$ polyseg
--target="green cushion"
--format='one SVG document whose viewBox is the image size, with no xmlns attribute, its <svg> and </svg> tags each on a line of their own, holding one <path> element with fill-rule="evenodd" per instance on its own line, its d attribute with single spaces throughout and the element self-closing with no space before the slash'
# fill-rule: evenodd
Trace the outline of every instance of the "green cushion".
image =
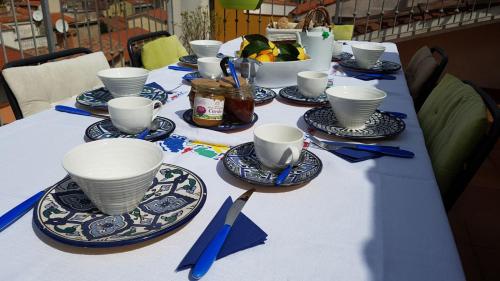
<svg viewBox="0 0 500 281">
<path fill-rule="evenodd" d="M 418 118 L 423 131 L 427 148 L 430 156 L 437 181 L 443 195 L 448 191 L 457 175 L 462 171 L 465 164 L 472 152 L 486 132 L 487 126 L 486 108 L 482 99 L 471 86 L 465 84 L 454 76 L 447 74 L 435 88 L 425 102 L 418 114 Z"/>
<path fill-rule="evenodd" d="M 173 36 L 159 38 L 144 44 L 141 54 L 141 58 L 144 68 L 151 70 L 163 67 L 178 61 L 179 57 L 183 56 L 188 55 L 186 50 L 179 41 L 175 35 L 171 35 Z"/>
<path fill-rule="evenodd" d="M 351 40 L 352 38 L 353 33 L 354 25 L 336 25 L 332 24 L 331 26 L 334 37 L 334 40 Z"/>
</svg>

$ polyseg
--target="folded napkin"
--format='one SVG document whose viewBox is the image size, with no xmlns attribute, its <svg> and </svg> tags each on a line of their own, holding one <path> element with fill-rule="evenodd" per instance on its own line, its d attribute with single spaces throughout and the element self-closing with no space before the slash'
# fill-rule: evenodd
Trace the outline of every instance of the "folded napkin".
<svg viewBox="0 0 500 281">
<path fill-rule="evenodd" d="M 241 212 L 233 225 L 223 246 L 217 257 L 219 259 L 239 251 L 262 244 L 267 238 L 267 234 L 254 223 L 246 216 Z M 223 204 L 215 216 L 201 235 L 183 259 L 177 268 L 178 271 L 192 267 L 196 262 L 203 251 L 224 224 L 226 215 L 232 205 L 232 201 L 231 197 L 228 197 Z"/>
<path fill-rule="evenodd" d="M 330 152 L 347 161 L 353 163 L 359 162 L 380 157 L 384 155 L 381 154 L 376 152 L 365 151 L 352 148 L 339 148 L 341 149 L 333 150 L 329 150 Z"/>
</svg>

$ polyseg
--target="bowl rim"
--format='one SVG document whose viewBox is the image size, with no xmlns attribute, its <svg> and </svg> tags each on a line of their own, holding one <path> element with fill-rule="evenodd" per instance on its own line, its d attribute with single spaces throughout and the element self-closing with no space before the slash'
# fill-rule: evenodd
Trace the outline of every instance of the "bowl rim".
<svg viewBox="0 0 500 281">
<path fill-rule="evenodd" d="M 352 48 L 354 52 L 354 49 L 366 51 L 385 51 L 386 49 L 387 48 L 379 43 L 365 42 L 367 43 L 355 43 L 351 44 L 351 48 Z"/>
<path fill-rule="evenodd" d="M 352 85 L 346 86 L 348 85 L 344 86 L 334 86 L 330 87 L 325 90 L 327 97 L 331 97 L 333 98 L 340 99 L 348 101 L 376 101 L 385 99 L 387 97 L 387 93 L 384 91 L 372 86 Z M 346 89 L 352 89 L 353 91 L 360 90 L 367 90 L 374 91 L 380 94 L 382 94 L 380 97 L 368 98 L 346 97 L 340 96 L 335 95 L 333 92 L 340 89 L 344 89 L 345 90 L 341 92 L 345 92 Z"/>
<path fill-rule="evenodd" d="M 190 45 L 201 46 L 219 46 L 223 44 L 223 42 L 218 40 L 200 39 L 196 40 L 193 40 L 189 42 Z M 206 44 L 208 43 L 214 43 L 212 44 Z"/>
<path fill-rule="evenodd" d="M 112 181 L 121 180 L 139 177 L 150 173 L 159 167 L 163 162 L 163 152 L 161 148 L 153 143 L 146 141 L 138 139 L 124 138 L 117 138 L 115 139 L 106 139 L 98 140 L 81 144 L 77 146 L 66 152 L 63 158 L 62 163 L 63 168 L 72 176 L 75 176 L 82 179 L 96 181 Z M 68 168 L 67 163 L 66 163 L 71 155 L 83 147 L 87 147 L 109 145 L 108 142 L 113 144 L 109 144 L 111 145 L 117 145 L 113 143 L 132 143 L 139 144 L 144 146 L 148 146 L 155 149 L 160 157 L 158 162 L 151 167 L 143 170 L 136 171 L 127 176 L 97 177 L 89 177 L 78 172 L 76 172 L 72 169 Z"/>
<path fill-rule="evenodd" d="M 148 76 L 150 71 L 146 69 L 138 67 L 119 67 L 115 68 L 110 68 L 101 70 L 97 72 L 97 76 L 100 78 L 109 79 L 123 79 L 140 78 L 147 77 Z M 113 72 L 118 70 L 122 70 L 124 69 L 125 69 L 141 70 L 143 73 L 135 75 L 124 77 L 110 77 L 109 75 Z"/>
</svg>

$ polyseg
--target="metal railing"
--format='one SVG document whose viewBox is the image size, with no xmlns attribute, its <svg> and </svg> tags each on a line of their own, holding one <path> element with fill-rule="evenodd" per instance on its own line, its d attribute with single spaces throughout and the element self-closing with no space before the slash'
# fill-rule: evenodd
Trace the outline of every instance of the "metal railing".
<svg viewBox="0 0 500 281">
<path fill-rule="evenodd" d="M 0 7 L 0 59 L 5 63 L 10 60 L 22 58 L 74 47 L 86 47 L 96 51 L 103 51 L 110 62 L 114 65 L 127 65 L 129 60 L 126 50 L 127 39 L 133 36 L 154 31 L 166 30 L 174 35 L 174 0 L 59 0 L 55 2 L 47 0 L 38 1 L 28 0 L 4 0 Z M 356 0 L 290 1 L 266 0 L 258 10 L 252 11 L 230 10 L 222 8 L 218 0 L 211 0 L 208 5 L 215 20 L 216 39 L 226 41 L 245 34 L 254 33 L 266 34 L 266 26 L 284 16 L 298 21 L 303 18 L 308 9 L 323 4 L 332 16 L 332 22 L 339 24 L 350 24 L 354 26 L 353 38 L 357 40 L 386 41 L 433 31 L 496 19 L 500 19 L 500 0 Z"/>
<path fill-rule="evenodd" d="M 211 2 L 211 7 L 220 19 L 220 24 L 223 28 L 218 39 L 227 40 L 240 36 L 252 30 L 265 35 L 266 31 L 266 25 L 284 16 L 293 19 L 297 22 L 304 18 L 307 11 L 321 5 L 327 8 L 335 24 L 348 24 L 354 26 L 353 40 L 388 41 L 403 37 L 486 21 L 500 19 L 500 0 L 338 0 L 282 1 L 274 0 L 264 1 L 261 7 L 254 11 L 240 11 L 224 9 L 216 0 Z"/>
<path fill-rule="evenodd" d="M 5 0 L 0 6 L 0 56 L 4 64 L 10 60 L 28 57 L 75 47 L 85 47 L 97 51 L 103 51 L 109 61 L 116 65 L 124 65 L 128 63 L 128 57 L 126 44 L 129 37 L 149 32 L 166 30 L 173 34 L 173 0 L 60 0 L 55 2 L 47 0 L 38 1 L 22 0 Z"/>
</svg>

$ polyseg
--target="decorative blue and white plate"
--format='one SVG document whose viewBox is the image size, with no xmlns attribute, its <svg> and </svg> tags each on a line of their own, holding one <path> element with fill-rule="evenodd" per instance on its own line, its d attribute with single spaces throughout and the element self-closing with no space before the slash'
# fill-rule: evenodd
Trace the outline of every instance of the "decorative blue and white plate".
<svg viewBox="0 0 500 281">
<path fill-rule="evenodd" d="M 365 127 L 361 129 L 350 129 L 343 127 L 339 124 L 331 107 L 322 107 L 308 110 L 303 117 L 305 121 L 309 126 L 314 128 L 327 134 L 350 139 L 375 139 L 391 137 L 398 135 L 405 129 L 405 122 L 399 118 L 394 117 L 389 114 L 376 111 L 368 120 Z"/>
<path fill-rule="evenodd" d="M 273 100 L 276 96 L 276 91 L 275 93 L 272 89 L 256 86 L 255 86 L 253 94 L 254 94 L 254 96 L 255 104 L 258 105 L 267 103 Z"/>
<path fill-rule="evenodd" d="M 279 171 L 273 171 L 268 169 L 261 164 L 256 155 L 253 142 L 248 142 L 234 147 L 227 151 L 222 161 L 226 169 L 234 176 L 239 179 L 252 184 L 268 186 L 274 186 L 276 179 L 279 174 Z M 310 181 L 320 174 L 323 165 L 320 159 L 313 153 L 307 150 L 303 150 L 299 161 L 296 166 L 294 166 L 281 186 L 289 186 L 303 184 Z"/>
<path fill-rule="evenodd" d="M 190 65 L 197 65 L 197 61 L 198 57 L 197 56 L 193 54 L 194 55 L 189 55 L 183 56 L 179 58 L 179 62 Z M 219 53 L 215 56 L 219 58 L 223 58 L 226 56 L 224 55 L 225 54 Z"/>
<path fill-rule="evenodd" d="M 401 65 L 397 63 L 389 61 L 381 60 L 383 61 L 378 61 L 375 65 L 370 68 L 362 68 L 362 67 L 358 65 L 357 61 L 354 59 L 350 59 L 346 60 L 342 60 L 338 62 L 341 66 L 347 69 L 357 71 L 368 73 L 392 73 L 397 72 L 400 68 L 401 70 Z"/>
<path fill-rule="evenodd" d="M 94 108 L 103 109 L 107 109 L 107 104 L 113 97 L 109 91 L 106 88 L 102 87 L 97 89 L 85 92 L 77 96 L 76 99 L 77 103 Z M 167 102 L 169 93 L 161 89 L 145 85 L 140 95 L 140 96 L 154 100 L 159 100 L 164 104 Z"/>
<path fill-rule="evenodd" d="M 252 126 L 258 119 L 258 115 L 255 113 L 253 113 L 253 118 L 251 122 L 249 123 L 228 123 L 224 122 L 220 125 L 215 127 L 202 127 L 193 122 L 192 115 L 192 109 L 188 109 L 183 113 L 182 118 L 188 123 L 194 126 L 198 127 L 212 130 L 217 131 L 224 131 L 239 130 L 246 129 Z"/>
<path fill-rule="evenodd" d="M 115 127 L 113 125 L 110 119 L 106 119 L 97 122 L 91 125 L 87 128 L 85 132 L 85 136 L 90 140 L 97 140 L 111 138 L 137 138 L 138 134 L 128 134 L 121 132 Z M 159 121 L 159 128 L 154 131 L 150 131 L 148 135 L 145 138 L 145 140 L 150 141 L 155 141 L 166 138 L 173 132 L 175 128 L 175 124 L 172 120 L 162 117 L 156 117 Z"/>
<path fill-rule="evenodd" d="M 190 82 L 193 80 L 201 78 L 203 78 L 200 73 L 201 72 L 195 71 L 197 72 L 192 72 L 187 74 L 182 77 L 183 80 Z"/>
<path fill-rule="evenodd" d="M 50 188 L 40 200 L 34 209 L 33 218 L 35 225 L 48 236 L 60 242 L 74 246 L 99 248 L 121 246 L 142 242 L 169 232 L 183 225 L 192 219 L 204 205 L 207 191 L 204 182 L 193 172 L 178 166 L 167 164 L 163 164 L 146 194 L 139 206 L 130 213 L 112 216 L 101 213 L 86 196 L 76 183 L 68 176 Z"/>
<path fill-rule="evenodd" d="M 323 93 L 319 96 L 315 98 L 311 98 L 303 96 L 300 92 L 298 88 L 298 86 L 289 86 L 289 87 L 282 88 L 279 93 L 280 97 L 281 97 L 287 101 L 303 105 L 314 106 L 319 106 L 328 104 L 328 100 L 327 96 L 325 92 Z"/>
<path fill-rule="evenodd" d="M 353 55 L 353 54 L 346 52 L 341 52 L 340 54 L 332 56 L 332 60 L 333 62 L 337 62 L 345 60 L 349 60 Z"/>
</svg>

